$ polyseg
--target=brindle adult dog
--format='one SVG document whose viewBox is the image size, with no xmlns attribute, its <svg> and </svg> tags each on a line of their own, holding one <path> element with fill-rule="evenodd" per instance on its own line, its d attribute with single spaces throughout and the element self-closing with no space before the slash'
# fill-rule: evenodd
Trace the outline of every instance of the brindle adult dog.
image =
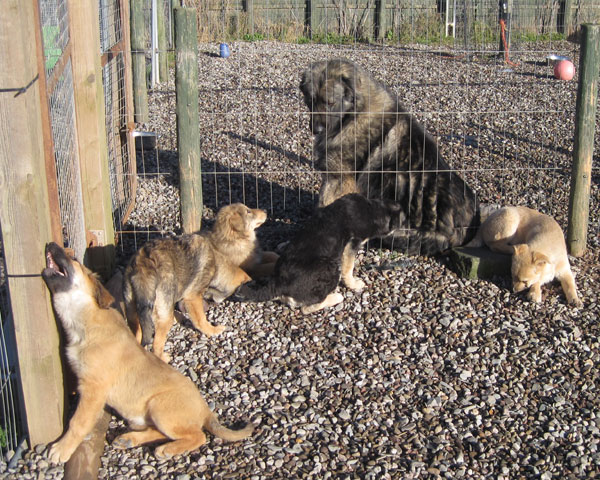
<svg viewBox="0 0 600 480">
<path fill-rule="evenodd" d="M 393 93 L 360 67 L 344 59 L 315 62 L 303 74 L 300 87 L 307 105 L 311 112 L 311 128 L 315 136 L 316 167 L 323 172 L 319 203 L 323 206 L 348 193 L 358 192 L 371 198 L 384 198 L 398 201 L 402 206 L 399 223 L 405 227 L 384 241 L 390 246 L 410 254 L 434 255 L 455 246 L 464 244 L 474 236 L 479 222 L 479 206 L 474 192 L 440 155 L 436 142 L 407 110 Z"/>
</svg>

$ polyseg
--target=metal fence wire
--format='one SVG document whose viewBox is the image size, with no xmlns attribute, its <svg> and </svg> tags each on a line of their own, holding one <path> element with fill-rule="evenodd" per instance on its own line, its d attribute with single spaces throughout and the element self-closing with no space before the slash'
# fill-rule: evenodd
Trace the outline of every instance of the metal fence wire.
<svg viewBox="0 0 600 480">
<path fill-rule="evenodd" d="M 105 103 L 105 120 L 108 150 L 111 194 L 113 209 L 113 221 L 116 232 L 121 229 L 133 205 L 135 179 L 133 174 L 136 165 L 132 164 L 127 139 L 127 120 L 125 84 L 125 61 L 123 52 L 116 52 L 115 56 L 107 56 L 108 60 L 103 66 L 102 74 Z M 122 40 L 123 36 L 122 14 L 119 0 L 100 0 L 100 33 L 102 54 L 109 52 Z"/>
<path fill-rule="evenodd" d="M 72 69 L 69 57 L 61 74 L 51 86 L 50 105 L 51 128 L 54 145 L 59 200 L 64 244 L 75 251 L 77 257 L 82 259 L 86 247 L 79 162 L 75 132 L 75 117 Z M 40 11 L 47 79 L 51 78 L 54 68 L 61 57 L 69 37 L 68 26 L 68 6 L 66 0 L 40 1 Z"/>
<path fill-rule="evenodd" d="M 77 142 L 75 135 L 75 115 L 71 63 L 69 59 L 65 69 L 50 98 L 50 111 L 52 134 L 54 143 L 59 201 L 65 246 L 72 248 L 77 258 L 83 258 L 86 247 L 86 240 L 82 196 L 82 191 Z"/>
<path fill-rule="evenodd" d="M 575 88 L 558 93 L 563 86 L 553 82 L 551 55 L 567 55 L 577 63 L 576 45 L 566 41 L 564 4 L 553 1 L 512 1 L 507 45 L 518 66 L 505 63 L 498 1 L 448 0 L 374 1 L 229 0 L 184 2 L 197 9 L 199 44 L 199 123 L 204 207 L 206 216 L 227 203 L 238 201 L 267 209 L 275 222 L 296 222 L 298 212 L 317 198 L 321 173 L 316 169 L 307 108 L 298 89 L 301 72 L 314 61 L 345 57 L 366 69 L 398 96 L 406 108 L 439 142 L 442 155 L 486 203 L 523 203 L 526 194 L 529 205 L 556 216 L 566 227 L 565 177 L 570 161 L 573 123 Z M 174 72 L 172 61 L 170 74 L 149 89 L 150 120 L 144 127 L 157 134 L 158 148 L 137 153 L 138 203 L 127 226 L 135 250 L 152 235 L 180 233 L 177 191 L 178 186 Z M 592 0 L 573 3 L 572 24 L 600 20 L 600 1 Z M 152 42 L 152 4 L 161 9 L 165 2 L 144 1 L 146 52 L 147 61 L 157 47 Z M 171 19 L 165 15 L 167 49 L 158 53 L 174 57 L 168 34 Z M 228 42 L 232 55 L 226 59 L 219 58 L 219 43 Z M 175 199 L 160 212 L 152 211 L 151 204 L 159 205 L 163 196 Z M 557 125 L 569 126 L 557 133 Z M 522 92 L 537 92 L 530 97 Z"/>
<path fill-rule="evenodd" d="M 18 385 L 18 368 L 15 344 L 13 318 L 10 303 L 10 297 L 6 272 L 5 259 L 2 239 L 0 235 L 0 449 L 2 453 L 0 461 L 4 460 L 9 452 L 14 452 L 25 434 L 21 417 L 20 392 Z"/>
</svg>

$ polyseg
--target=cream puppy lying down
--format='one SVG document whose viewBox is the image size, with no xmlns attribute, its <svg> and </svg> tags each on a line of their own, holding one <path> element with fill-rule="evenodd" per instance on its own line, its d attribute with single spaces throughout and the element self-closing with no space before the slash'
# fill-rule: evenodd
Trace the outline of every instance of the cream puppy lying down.
<svg viewBox="0 0 600 480">
<path fill-rule="evenodd" d="M 473 247 L 488 246 L 492 251 L 512 255 L 511 271 L 514 291 L 519 292 L 529 287 L 528 298 L 533 301 L 542 302 L 541 285 L 549 282 L 556 278 L 560 281 L 568 303 L 578 307 L 584 306 L 577 295 L 574 277 L 570 268 L 563 232 L 557 222 L 551 217 L 526 207 L 517 206 L 515 207 L 504 207 L 492 212 L 480 227 L 475 238 L 466 246 Z"/>
</svg>

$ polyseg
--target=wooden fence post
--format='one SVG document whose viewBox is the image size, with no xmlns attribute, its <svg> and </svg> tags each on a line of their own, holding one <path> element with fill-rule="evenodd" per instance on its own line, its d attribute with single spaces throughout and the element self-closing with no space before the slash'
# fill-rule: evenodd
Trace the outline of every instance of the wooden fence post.
<svg viewBox="0 0 600 480">
<path fill-rule="evenodd" d="M 157 0 L 157 7 L 158 38 L 159 60 L 159 81 L 164 82 L 168 81 L 168 63 L 167 40 L 165 20 L 165 6 L 168 4 L 170 7 L 170 0 L 167 0 L 167 3 L 163 0 Z"/>
<path fill-rule="evenodd" d="M 254 9 L 253 0 L 245 0 L 243 4 L 243 7 L 247 17 L 248 30 L 251 35 L 254 34 Z"/>
<path fill-rule="evenodd" d="M 562 20 L 558 26 L 561 29 L 557 30 L 567 36 L 574 32 L 573 17 L 573 0 L 564 0 L 563 5 L 564 10 L 562 13 Z"/>
<path fill-rule="evenodd" d="M 385 39 L 386 31 L 387 28 L 386 23 L 386 0 L 375 0 L 375 7 L 374 30 L 374 37 L 376 41 L 381 41 Z"/>
<path fill-rule="evenodd" d="M 176 58 L 176 73 L 175 78 L 176 100 L 177 136 L 179 158 L 180 192 L 182 229 L 186 233 L 191 233 L 200 229 L 203 203 L 202 192 L 201 164 L 199 155 L 200 147 L 199 137 L 198 86 L 197 19 L 196 9 L 191 8 L 181 8 L 175 8 L 175 36 Z"/>
<path fill-rule="evenodd" d="M 312 0 L 305 0 L 305 5 L 304 26 L 304 30 L 307 37 L 312 39 L 312 23 L 313 19 L 312 10 Z"/>
<path fill-rule="evenodd" d="M 0 18 L 0 81 L 3 88 L 23 89 L 19 91 L 0 93 L 0 206 L 0 214 L 6 271 L 19 364 L 18 368 L 30 446 L 55 440 L 63 432 L 64 389 L 58 330 L 51 306 L 49 294 L 40 274 L 45 265 L 44 246 L 52 238 L 45 171 L 39 80 L 39 75 L 46 75 L 38 70 L 36 39 L 40 27 L 33 3 L 20 0 L 7 0 L 3 5 L 4 14 Z"/>
<path fill-rule="evenodd" d="M 72 64 L 75 107 L 77 122 L 77 139 L 81 177 L 83 206 L 87 239 L 86 246 L 95 248 L 86 252 L 85 264 L 106 279 L 111 277 L 115 261 L 114 238 L 114 228 L 112 214 L 112 202 L 109 181 L 109 168 L 101 61 L 98 53 L 101 49 L 98 19 L 98 3 L 92 0 L 72 0 L 68 2 L 70 17 L 69 29 L 72 42 L 77 47 L 72 49 Z"/>
<path fill-rule="evenodd" d="M 135 114 L 134 121 L 138 123 L 148 122 L 149 118 L 148 104 L 146 62 L 145 55 L 146 46 L 145 37 L 146 29 L 143 10 L 144 4 L 144 0 L 131 0 L 130 7 L 131 22 L 130 29 L 132 56 L 132 76 Z"/>
<path fill-rule="evenodd" d="M 570 253 L 574 256 L 581 256 L 585 252 L 587 240 L 587 231 L 589 215 L 589 201 L 591 185 L 591 174 L 594 143 L 595 123 L 598 89 L 598 78 L 600 66 L 600 25 L 594 24 L 583 24 L 579 67 L 580 71 L 576 105 L 575 133 L 569 204 L 569 215 L 567 241 Z"/>
</svg>

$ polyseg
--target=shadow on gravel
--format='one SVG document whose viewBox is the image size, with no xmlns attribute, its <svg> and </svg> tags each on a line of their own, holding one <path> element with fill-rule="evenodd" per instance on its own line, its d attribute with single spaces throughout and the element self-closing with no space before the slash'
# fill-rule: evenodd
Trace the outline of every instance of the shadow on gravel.
<svg viewBox="0 0 600 480">
<path fill-rule="evenodd" d="M 298 223 L 311 216 L 319 197 L 313 192 L 300 188 L 285 187 L 274 181 L 270 181 L 239 169 L 233 168 L 201 157 L 203 206 L 213 212 L 204 211 L 202 229 L 212 227 L 212 215 L 225 205 L 240 202 L 252 208 L 259 208 L 267 211 L 268 219 L 257 231 L 261 246 L 266 249 L 272 249 L 282 242 L 290 239 Z M 174 187 L 179 188 L 178 156 L 176 151 L 155 149 L 137 153 L 137 166 L 138 178 L 148 180 L 159 179 Z M 120 263 L 124 262 L 147 241 L 170 234 L 181 234 L 181 231 L 165 232 L 155 224 L 133 226 L 126 224 L 120 234 Z M 251 138 L 240 138 L 253 144 L 281 153 L 288 158 L 304 163 L 310 163 L 307 158 Z M 160 206 L 157 205 L 155 218 L 160 219 Z M 281 175 L 297 176 L 297 172 L 292 171 Z M 234 138 L 240 137 L 235 134 L 230 134 Z"/>
</svg>

